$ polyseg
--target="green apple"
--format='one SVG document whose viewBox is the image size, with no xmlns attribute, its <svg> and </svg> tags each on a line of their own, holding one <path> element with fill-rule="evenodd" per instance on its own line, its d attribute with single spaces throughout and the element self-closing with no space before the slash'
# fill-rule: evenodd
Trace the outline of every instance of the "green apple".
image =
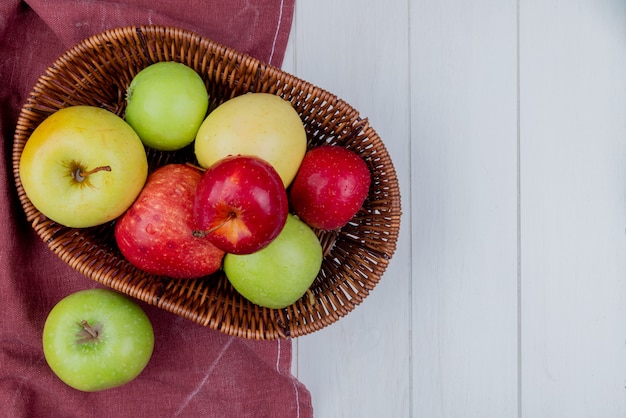
<svg viewBox="0 0 626 418">
<path fill-rule="evenodd" d="M 240 294 L 250 301 L 261 306 L 278 309 L 291 305 L 305 294 L 319 273 L 323 257 L 321 243 L 311 228 L 294 215 L 289 214 L 285 225 L 279 235 L 266 247 L 256 252 L 245 255 L 226 254 L 224 261 L 224 271 L 231 284 Z"/>
<path fill-rule="evenodd" d="M 89 106 L 74 106 L 59 110 L 48 117 L 35 129 L 25 145 L 20 158 L 19 173 L 25 193 L 35 207 L 48 218 L 62 225 L 78 228 L 89 227 L 105 223 L 118 217 L 131 205 L 141 190 L 147 178 L 148 166 L 145 148 L 134 130 L 121 118 L 105 109 Z"/>
<path fill-rule="evenodd" d="M 298 114 L 289 102 L 276 95 L 264 93 L 247 93 L 224 102 L 208 115 L 198 130 L 194 146 L 197 159 L 201 167 L 208 168 L 222 158 L 233 155 L 241 155 L 258 157 L 270 163 L 278 173 L 286 187 L 290 184 L 297 172 L 307 148 L 307 138 L 303 124 Z"/>
<path fill-rule="evenodd" d="M 91 392 L 114 388 L 130 382 L 142 372 L 152 356 L 154 344 L 154 335 L 151 323 L 144 311 L 134 302 L 127 297 L 108 289 L 89 289 L 76 292 L 64 298 L 53 307 L 46 320 L 43 331 L 43 348 L 45 359 L 52 370 L 65 384 L 82 391 Z"/>
<path fill-rule="evenodd" d="M 169 151 L 181 149 L 193 141 L 200 126 L 206 115 L 208 104 L 208 93 L 203 80 L 193 69 L 183 64 L 175 62 L 158 62 L 145 68 L 135 75 L 127 89 L 125 119 L 137 132 L 145 145 L 158 150 Z"/>
</svg>

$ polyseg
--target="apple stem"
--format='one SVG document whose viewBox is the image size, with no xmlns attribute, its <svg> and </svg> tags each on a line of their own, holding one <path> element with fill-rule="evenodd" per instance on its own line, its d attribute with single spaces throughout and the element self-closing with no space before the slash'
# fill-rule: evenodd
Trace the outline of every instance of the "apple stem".
<svg viewBox="0 0 626 418">
<path fill-rule="evenodd" d="M 186 162 L 185 165 L 189 167 L 193 168 L 199 171 L 204 172 L 206 171 L 206 168 L 204 168 L 198 165 L 188 162 Z"/>
<path fill-rule="evenodd" d="M 81 182 L 85 180 L 89 175 L 102 171 L 108 171 L 108 172 L 112 171 L 110 166 L 101 166 L 93 169 L 89 171 L 85 171 L 81 168 L 77 168 L 74 172 L 74 177 L 76 181 Z"/>
<path fill-rule="evenodd" d="M 94 339 L 98 338 L 99 334 L 98 330 L 91 326 L 86 320 L 81 320 L 80 324 L 85 332 L 87 333 Z"/>
<path fill-rule="evenodd" d="M 236 218 L 236 216 L 237 216 L 235 212 L 230 212 L 227 218 L 226 218 L 220 223 L 207 230 L 201 231 L 203 230 L 194 230 L 192 233 L 194 237 L 198 238 L 202 238 L 212 233 L 220 228 L 225 225 L 232 220 Z"/>
</svg>

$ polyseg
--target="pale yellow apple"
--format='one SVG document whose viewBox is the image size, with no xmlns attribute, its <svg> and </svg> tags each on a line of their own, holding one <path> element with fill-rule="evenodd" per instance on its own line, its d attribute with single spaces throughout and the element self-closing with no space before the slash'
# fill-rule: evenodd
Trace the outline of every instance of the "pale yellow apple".
<svg viewBox="0 0 626 418">
<path fill-rule="evenodd" d="M 305 129 L 299 115 L 289 102 L 276 95 L 265 93 L 249 93 L 226 101 L 209 114 L 200 127 L 195 140 L 195 153 L 199 164 L 206 169 L 219 160 L 230 155 L 242 155 L 259 157 L 271 164 L 278 173 L 286 188 L 294 179 L 307 148 L 307 141 Z"/>
<path fill-rule="evenodd" d="M 90 106 L 74 106 L 59 110 L 48 117 L 34 130 L 24 147 L 20 160 L 19 174 L 25 193 L 35 207 L 47 217 L 65 226 L 78 228 L 95 226 L 116 219 L 133 203 L 146 181 L 148 169 L 147 158 L 144 146 L 136 133 L 124 120 L 107 110 Z"/>
</svg>

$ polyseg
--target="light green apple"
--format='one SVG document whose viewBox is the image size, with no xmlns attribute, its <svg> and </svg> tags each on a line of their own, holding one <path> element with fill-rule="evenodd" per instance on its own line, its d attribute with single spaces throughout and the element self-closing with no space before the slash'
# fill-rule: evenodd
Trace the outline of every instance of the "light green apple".
<svg viewBox="0 0 626 418">
<path fill-rule="evenodd" d="M 224 271 L 231 284 L 240 294 L 250 301 L 261 306 L 278 309 L 291 305 L 304 295 L 315 279 L 320 270 L 323 256 L 322 247 L 317 237 L 311 228 L 294 215 L 289 214 L 285 225 L 279 235 L 266 247 L 256 252 L 245 255 L 226 254 L 224 261 Z"/>
<path fill-rule="evenodd" d="M 66 384 L 81 391 L 92 392 L 118 387 L 131 381 L 142 372 L 152 356 L 154 344 L 154 333 L 150 320 L 140 306 L 127 297 L 108 289 L 95 288 L 76 292 L 65 297 L 52 308 L 45 322 L 42 337 L 44 356 L 52 371 Z"/>
<path fill-rule="evenodd" d="M 164 151 L 171 151 L 181 149 L 193 141 L 199 128 L 205 117 L 208 107 L 208 93 L 203 80 L 192 68 L 177 62 L 157 62 L 145 68 L 135 75 L 130 84 L 126 94 L 127 106 L 125 112 L 125 119 L 137 132 L 144 143 L 151 148 Z"/>
<path fill-rule="evenodd" d="M 297 172 L 307 148 L 307 138 L 303 124 L 298 114 L 289 102 L 276 95 L 265 93 L 247 93 L 224 102 L 209 114 L 198 130 L 194 146 L 197 159 L 202 167 L 207 168 L 222 158 L 233 155 L 256 156 L 270 163 L 278 173 L 286 187 L 290 184 Z"/>
<path fill-rule="evenodd" d="M 20 160 L 19 172 L 22 185 L 27 196 L 35 207 L 47 217 L 62 225 L 78 228 L 89 227 L 105 223 L 118 217 L 131 205 L 141 190 L 147 178 L 148 166 L 145 148 L 134 130 L 121 118 L 105 109 L 89 106 L 73 106 L 56 111 L 42 122 L 34 131 L 24 146 Z"/>
</svg>

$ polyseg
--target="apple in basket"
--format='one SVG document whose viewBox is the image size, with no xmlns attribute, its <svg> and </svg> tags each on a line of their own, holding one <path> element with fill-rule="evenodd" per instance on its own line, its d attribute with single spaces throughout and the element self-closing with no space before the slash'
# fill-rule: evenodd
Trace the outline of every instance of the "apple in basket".
<svg viewBox="0 0 626 418">
<path fill-rule="evenodd" d="M 123 119 L 105 109 L 89 106 L 73 106 L 56 111 L 37 126 L 26 143 L 20 157 L 19 174 L 25 193 L 32 203 L 43 215 L 60 224 L 75 228 L 89 227 L 105 223 L 118 217 L 131 205 L 141 190 L 147 178 L 148 164 L 144 146 L 135 132 Z"/>
<path fill-rule="evenodd" d="M 310 149 L 305 156 L 291 188 L 289 197 L 294 211 L 304 222 L 313 227 L 324 230 L 332 230 L 340 228 L 350 221 L 360 209 L 368 195 L 371 179 L 371 175 L 365 161 L 356 153 L 343 147 L 331 145 L 323 145 Z"/>
<path fill-rule="evenodd" d="M 194 215 L 198 230 L 195 235 L 205 236 L 216 246 L 227 253 L 248 254 L 259 250 L 269 244 L 281 231 L 286 221 L 289 208 L 287 193 L 277 172 L 269 163 L 258 157 L 237 155 L 223 158 L 212 165 L 205 171 L 197 187 L 194 202 Z"/>
<path fill-rule="evenodd" d="M 145 68 L 135 75 L 128 88 L 126 96 L 127 104 L 125 112 L 125 119 L 136 131 L 146 146 L 164 151 L 178 150 L 191 143 L 204 119 L 208 108 L 208 93 L 203 80 L 192 68 L 178 62 L 158 62 Z"/>
<path fill-rule="evenodd" d="M 154 344 L 154 334 L 150 320 L 140 306 L 125 296 L 111 290 L 98 288 L 79 291 L 64 298 L 53 307 L 45 321 L 42 339 L 45 359 L 52 370 L 64 383 L 78 390 L 91 392 L 114 388 L 130 382 L 142 372 L 152 356 Z"/>
<path fill-rule="evenodd" d="M 245 255 L 227 254 L 224 259 L 224 271 L 229 281 L 240 294 L 250 301 L 261 306 L 278 309 L 291 305 L 305 294 L 319 273 L 322 264 L 323 250 L 318 238 L 310 227 L 293 215 L 289 214 L 285 225 L 277 238 L 264 248 L 254 253 Z"/>
<path fill-rule="evenodd" d="M 293 180 L 307 148 L 307 137 L 302 121 L 290 102 L 276 95 L 265 93 L 247 93 L 224 102 L 210 113 L 199 128 L 195 141 L 195 153 L 200 166 L 207 168 L 219 160 L 231 155 L 245 155 L 256 156 L 263 159 L 272 165 L 281 177 L 286 188 Z"/>
<path fill-rule="evenodd" d="M 193 214 L 194 195 L 203 173 L 196 168 L 183 164 L 168 164 L 157 169 L 150 174 L 143 190 L 130 208 L 115 224 L 115 239 L 120 250 L 127 260 L 140 269 L 150 273 L 180 279 L 196 278 L 211 274 L 220 268 L 224 253 L 213 245 L 207 238 L 194 235 L 197 228 Z"/>
</svg>

